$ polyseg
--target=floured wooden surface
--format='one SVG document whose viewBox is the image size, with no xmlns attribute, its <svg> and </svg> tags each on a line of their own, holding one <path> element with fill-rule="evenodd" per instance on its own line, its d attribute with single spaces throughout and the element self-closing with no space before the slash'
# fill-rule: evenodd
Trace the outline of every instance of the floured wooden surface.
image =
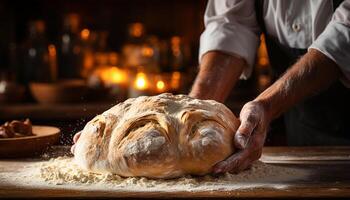
<svg viewBox="0 0 350 200">
<path fill-rule="evenodd" d="M 204 176 L 206 177 L 185 177 L 177 179 L 162 180 L 139 178 L 124 178 L 110 174 L 101 174 L 91 173 L 80 169 L 72 162 L 70 157 L 62 157 L 45 161 L 35 160 L 10 161 L 0 160 L 0 196 L 19 197 L 139 197 L 297 197 L 335 197 L 350 195 L 350 172 L 349 172 L 350 163 L 331 163 L 316 165 L 312 164 L 267 164 L 260 162 L 255 163 L 252 169 L 243 172 L 237 175 L 229 174 L 218 177 Z M 303 153 L 307 154 L 307 150 Z"/>
<path fill-rule="evenodd" d="M 73 187 L 97 190 L 107 190 L 144 191 L 201 191 L 224 190 L 232 190 L 246 188 L 252 189 L 253 188 L 264 187 L 283 188 L 288 186 L 284 184 L 279 184 L 286 181 L 302 179 L 309 173 L 305 170 L 271 165 L 258 161 L 253 165 L 251 169 L 245 171 L 239 174 L 231 174 L 227 173 L 218 177 L 209 176 L 199 177 L 193 177 L 189 176 L 175 179 L 164 180 L 140 178 L 124 178 L 117 175 L 105 173 L 101 174 L 87 171 L 80 168 L 76 165 L 71 157 L 59 157 L 51 160 L 25 164 L 15 172 L 1 172 L 2 178 L 12 184 L 27 187 L 57 187 L 69 189 Z"/>
</svg>

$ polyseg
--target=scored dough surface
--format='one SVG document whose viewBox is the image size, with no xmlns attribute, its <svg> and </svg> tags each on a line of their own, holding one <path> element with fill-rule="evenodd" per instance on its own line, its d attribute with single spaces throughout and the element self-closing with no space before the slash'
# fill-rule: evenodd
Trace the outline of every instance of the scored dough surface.
<svg viewBox="0 0 350 200">
<path fill-rule="evenodd" d="M 75 152 L 75 160 L 78 165 L 86 169 L 98 172 L 111 172 L 125 177 L 138 176 L 153 178 L 173 178 L 189 174 L 194 175 L 202 175 L 210 173 L 216 163 L 223 160 L 233 153 L 233 140 L 234 134 L 239 125 L 239 121 L 229 109 L 222 104 L 212 100 L 200 100 L 184 95 L 161 94 L 157 96 L 132 98 L 109 109 L 86 124 L 76 145 Z"/>
</svg>

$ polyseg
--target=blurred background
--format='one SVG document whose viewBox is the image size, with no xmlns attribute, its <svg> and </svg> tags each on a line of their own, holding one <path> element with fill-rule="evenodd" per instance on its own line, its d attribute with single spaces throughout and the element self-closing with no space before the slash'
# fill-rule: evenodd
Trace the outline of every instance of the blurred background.
<svg viewBox="0 0 350 200">
<path fill-rule="evenodd" d="M 49 0 L 0 0 L 0 122 L 3 123 L 8 120 L 30 118 L 34 124 L 54 125 L 62 129 L 61 144 L 70 144 L 72 135 L 81 129 L 91 118 L 125 99 L 142 95 L 154 95 L 166 92 L 188 94 L 198 69 L 198 57 L 199 37 L 204 28 L 203 17 L 206 5 L 206 0 L 62 0 L 57 1 Z M 240 109 L 245 102 L 252 99 L 271 83 L 271 73 L 263 37 L 262 35 L 253 77 L 246 81 L 240 81 L 225 104 L 238 116 Z M 276 132 L 270 134 L 266 143 L 284 145 L 283 127 Z"/>
</svg>

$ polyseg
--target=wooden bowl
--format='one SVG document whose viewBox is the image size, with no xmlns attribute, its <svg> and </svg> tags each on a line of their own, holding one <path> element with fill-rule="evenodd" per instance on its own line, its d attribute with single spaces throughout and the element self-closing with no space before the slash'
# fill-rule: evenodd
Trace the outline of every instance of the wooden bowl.
<svg viewBox="0 0 350 200">
<path fill-rule="evenodd" d="M 56 83 L 30 83 L 30 89 L 33 96 L 39 103 L 46 104 L 69 103 L 75 103 L 84 101 L 85 96 L 88 90 L 88 86 L 86 85 L 85 81 L 81 80 L 69 80 L 65 81 L 61 81 Z"/>
<path fill-rule="evenodd" d="M 60 129 L 56 127 L 48 126 L 33 126 L 33 136 L 27 136 L 11 138 L 0 138 L 0 158 L 5 158 L 24 157 L 29 156 L 38 155 L 42 153 L 50 146 L 58 142 L 60 134 Z"/>
</svg>

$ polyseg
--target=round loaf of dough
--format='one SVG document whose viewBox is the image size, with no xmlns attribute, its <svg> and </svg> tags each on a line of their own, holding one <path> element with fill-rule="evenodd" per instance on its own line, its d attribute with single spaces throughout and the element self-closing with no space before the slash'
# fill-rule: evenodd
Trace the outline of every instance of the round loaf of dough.
<svg viewBox="0 0 350 200">
<path fill-rule="evenodd" d="M 212 100 L 200 100 L 184 95 L 161 94 L 157 96 L 132 98 L 109 109 L 86 124 L 76 145 L 75 152 L 75 160 L 77 164 L 86 169 L 98 172 L 110 172 L 124 177 L 139 176 L 153 178 L 173 178 L 189 174 L 194 175 L 203 175 L 211 172 L 213 166 L 226 158 L 234 152 L 233 145 L 233 137 L 239 125 L 239 121 L 229 109 L 222 104 Z"/>
</svg>

